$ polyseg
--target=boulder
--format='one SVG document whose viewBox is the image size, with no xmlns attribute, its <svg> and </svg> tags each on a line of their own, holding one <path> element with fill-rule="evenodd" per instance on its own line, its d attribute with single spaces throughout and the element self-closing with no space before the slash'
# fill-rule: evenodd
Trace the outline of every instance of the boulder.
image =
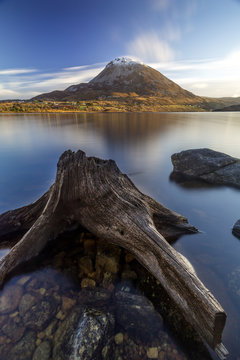
<svg viewBox="0 0 240 360">
<path fill-rule="evenodd" d="M 73 346 L 73 350 L 71 359 L 78 360 L 94 360 L 101 359 L 101 353 L 103 348 L 106 344 L 109 337 L 113 334 L 114 324 L 114 320 L 113 316 L 109 313 L 105 313 L 101 311 L 93 309 L 87 309 L 83 314 L 78 325 L 78 327 L 74 337 Z"/>
<path fill-rule="evenodd" d="M 55 297 L 51 296 L 47 297 L 49 298 L 42 298 L 40 297 L 39 301 L 34 305 L 30 307 L 29 308 L 22 316 L 22 320 L 24 325 L 27 327 L 34 329 L 42 330 L 52 319 L 56 314 L 57 312 L 58 307 L 58 303 Z"/>
<path fill-rule="evenodd" d="M 203 180 L 209 183 L 223 185 L 228 185 L 236 187 L 240 187 L 240 159 L 232 157 L 226 154 L 209 149 L 205 148 L 200 149 L 192 149 L 173 154 L 171 158 L 172 162 L 174 168 L 171 176 L 174 180 L 180 175 L 185 177 L 185 179 L 198 179 Z"/>
<path fill-rule="evenodd" d="M 158 333 L 162 328 L 163 324 L 163 320 L 161 316 L 154 308 L 153 304 L 145 297 L 141 295 L 129 293 L 124 291 L 120 291 L 116 293 L 116 304 L 117 308 L 116 313 L 116 320 L 118 325 L 119 325 L 132 336 L 135 337 L 140 338 L 140 341 L 147 342 L 153 339 Z"/>
<path fill-rule="evenodd" d="M 94 309 L 89 309 L 78 306 L 72 312 L 62 323 L 59 327 L 54 338 L 53 359 L 63 360 L 68 359 L 73 360 L 91 360 L 100 359 L 100 354 L 108 339 L 113 333 L 114 321 L 113 316 L 109 313 Z"/>
<path fill-rule="evenodd" d="M 234 235 L 240 239 L 240 218 L 234 225 L 232 231 L 233 235 Z"/>
<path fill-rule="evenodd" d="M 32 359 L 32 355 L 35 348 L 36 334 L 32 331 L 28 331 L 25 335 L 11 350 L 4 360 L 6 359 L 17 360 L 30 360 Z"/>
<path fill-rule="evenodd" d="M 12 285 L 5 287 L 0 296 L 0 314 L 4 314 L 9 313 L 15 310 L 17 307 L 22 296 L 22 291 L 23 293 L 22 287 L 17 285 L 16 286 Z"/>
</svg>

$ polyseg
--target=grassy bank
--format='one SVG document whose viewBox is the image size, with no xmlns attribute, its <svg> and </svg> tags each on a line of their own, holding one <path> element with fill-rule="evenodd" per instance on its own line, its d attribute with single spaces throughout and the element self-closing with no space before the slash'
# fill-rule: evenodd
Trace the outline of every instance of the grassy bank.
<svg viewBox="0 0 240 360">
<path fill-rule="evenodd" d="M 32 102 L 27 101 L 5 102 L 0 102 L 0 113 L 32 113 L 71 112 L 176 112 L 206 111 L 199 105 L 177 104 L 163 104 L 152 100 L 154 99 L 147 99 L 144 101 L 134 101 L 131 99 L 125 100 L 119 99 L 121 100 L 97 100 L 93 101 L 63 102 L 48 101 L 40 102 L 36 101 Z"/>
</svg>

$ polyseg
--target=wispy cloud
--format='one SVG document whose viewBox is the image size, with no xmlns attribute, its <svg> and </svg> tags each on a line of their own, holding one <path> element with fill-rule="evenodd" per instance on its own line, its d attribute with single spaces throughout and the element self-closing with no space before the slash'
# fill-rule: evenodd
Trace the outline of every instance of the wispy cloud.
<svg viewBox="0 0 240 360">
<path fill-rule="evenodd" d="M 197 1 L 195 0 L 181 0 L 181 2 L 178 0 L 150 0 L 150 3 L 154 11 L 164 12 L 164 11 L 168 12 L 168 16 L 171 17 L 175 18 L 175 19 L 179 17 L 186 19 L 191 18 L 194 13 L 196 12 L 197 8 Z"/>
<path fill-rule="evenodd" d="M 240 69 L 239 65 L 240 61 L 240 50 L 234 50 L 226 56 L 222 58 L 212 59 L 203 59 L 191 61 L 179 61 L 154 63 L 148 64 L 151 66 L 160 71 L 186 89 L 202 96 L 218 97 L 229 96 L 239 96 L 240 91 Z"/>
<path fill-rule="evenodd" d="M 0 71 L 0 99 L 5 99 L 16 98 L 27 99 L 42 93 L 45 92 L 49 92 L 55 90 L 62 90 L 71 85 L 89 81 L 101 71 L 106 63 L 70 67 L 62 69 L 57 72 L 46 72 L 44 73 L 36 69 L 5 69 Z"/>
<path fill-rule="evenodd" d="M 0 75 L 17 75 L 21 74 L 32 73 L 38 71 L 35 69 L 7 69 L 3 70 L 0 70 Z"/>
<path fill-rule="evenodd" d="M 141 59 L 146 62 L 153 61 L 165 62 L 168 61 L 173 60 L 174 56 L 174 52 L 167 41 L 163 40 L 159 36 L 156 32 L 152 31 L 152 32 L 142 34 L 138 36 L 127 44 L 127 51 L 130 55 Z"/>
<path fill-rule="evenodd" d="M 176 44 L 180 41 L 184 34 L 186 34 L 192 26 L 191 22 L 193 17 L 197 10 L 197 1 L 195 0 L 171 0 L 147 0 L 153 12 L 160 15 L 160 25 L 157 32 L 154 28 L 151 30 L 145 30 L 141 29 L 141 31 L 135 34 L 131 40 L 127 43 L 126 48 L 127 53 L 142 59 L 144 61 L 150 61 L 152 62 L 157 61 L 166 62 L 174 59 L 176 54 L 175 55 Z"/>
</svg>

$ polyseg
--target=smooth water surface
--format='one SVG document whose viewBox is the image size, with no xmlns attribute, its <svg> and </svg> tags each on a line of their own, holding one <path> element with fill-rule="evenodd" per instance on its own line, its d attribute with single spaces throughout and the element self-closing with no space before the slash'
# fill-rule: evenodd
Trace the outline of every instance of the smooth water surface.
<svg viewBox="0 0 240 360">
<path fill-rule="evenodd" d="M 201 230 L 200 234 L 182 237 L 173 246 L 191 261 L 199 277 L 212 292 L 227 312 L 227 321 L 223 336 L 223 342 L 230 352 L 229 359 L 240 359 L 240 241 L 231 234 L 232 225 L 240 218 L 240 190 L 227 187 L 217 187 L 200 184 L 193 186 L 172 182 L 169 177 L 172 170 L 170 157 L 174 153 L 185 149 L 207 147 L 240 158 L 240 113 L 171 113 L 83 114 L 54 114 L 0 115 L 0 213 L 32 202 L 45 192 L 54 181 L 57 161 L 62 152 L 68 149 L 83 150 L 89 155 L 106 159 L 113 158 L 123 172 L 127 173 L 140 189 L 168 207 L 186 216 L 192 224 Z M 4 250 L 0 250 L 1 257 Z"/>
</svg>

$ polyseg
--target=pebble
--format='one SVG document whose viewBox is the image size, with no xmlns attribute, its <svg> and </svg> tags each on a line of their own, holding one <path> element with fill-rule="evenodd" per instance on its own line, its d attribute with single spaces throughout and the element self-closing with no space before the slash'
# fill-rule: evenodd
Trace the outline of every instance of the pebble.
<svg viewBox="0 0 240 360">
<path fill-rule="evenodd" d="M 49 326 L 48 324 L 48 326 L 45 330 L 46 337 L 47 337 L 51 338 L 50 337 L 54 332 L 54 331 L 56 328 L 58 321 L 55 319 L 52 323 L 51 322 Z"/>
<path fill-rule="evenodd" d="M 38 338 L 36 341 L 36 344 L 37 346 L 41 344 L 42 340 Z"/>
<path fill-rule="evenodd" d="M 93 265 L 92 260 L 89 256 L 85 256 L 80 258 L 78 263 L 79 265 L 80 270 L 85 274 L 87 275 L 88 274 L 93 272 Z"/>
<path fill-rule="evenodd" d="M 95 254 L 96 248 L 96 244 L 95 240 L 91 239 L 88 239 L 84 241 L 84 253 L 85 255 L 89 255 L 90 256 Z"/>
<path fill-rule="evenodd" d="M 41 331 L 43 332 L 38 333 L 37 337 L 40 339 L 43 339 L 45 336 L 45 332 Z"/>
<path fill-rule="evenodd" d="M 11 316 L 8 317 L 12 318 L 16 317 L 19 313 L 17 310 L 16 312 L 15 312 L 9 315 Z"/>
<path fill-rule="evenodd" d="M 119 345 L 123 343 L 124 337 L 122 333 L 117 333 L 114 338 L 116 344 Z"/>
<path fill-rule="evenodd" d="M 63 296 L 62 299 L 62 308 L 63 312 L 66 312 L 72 308 L 76 303 L 76 299 L 68 298 L 70 297 Z"/>
<path fill-rule="evenodd" d="M 156 347 L 150 347 L 152 348 L 148 348 L 147 353 L 147 357 L 150 359 L 158 359 L 158 348 Z"/>
<path fill-rule="evenodd" d="M 40 294 L 43 295 L 46 293 L 46 289 L 44 288 L 40 288 L 39 291 Z"/>
<path fill-rule="evenodd" d="M 81 282 L 81 287 L 84 288 L 90 287 L 91 288 L 96 287 L 96 283 L 95 280 L 87 278 L 83 278 Z"/>
<path fill-rule="evenodd" d="M 65 316 L 61 310 L 56 314 L 56 318 L 60 320 L 64 320 Z"/>
</svg>

